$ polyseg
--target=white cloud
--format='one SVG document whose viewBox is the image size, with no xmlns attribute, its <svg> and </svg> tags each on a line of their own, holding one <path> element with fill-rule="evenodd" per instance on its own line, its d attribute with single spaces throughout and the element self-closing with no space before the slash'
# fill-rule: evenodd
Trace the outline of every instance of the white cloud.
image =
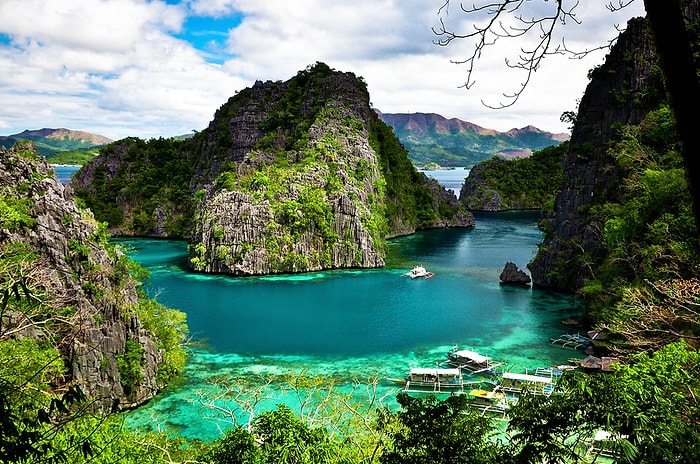
<svg viewBox="0 0 700 464">
<path fill-rule="evenodd" d="M 15 128 L 66 127 L 83 130 L 100 129 L 102 134 L 115 138 L 133 135 L 145 137 L 168 136 L 203 128 L 211 118 L 215 109 L 231 95 L 245 85 L 244 81 L 208 63 L 187 43 L 168 34 L 179 29 L 185 16 L 183 9 L 162 3 L 133 0 L 81 1 L 0 1 L 0 17 L 13 18 L 0 26 L 0 31 L 13 38 L 9 46 L 0 48 L 0 65 L 5 71 L 0 78 L 0 100 L 14 108 L 14 117 L 7 112 L 0 119 L 0 127 Z"/>
<path fill-rule="evenodd" d="M 421 0 L 346 0 L 330 2 L 319 0 L 186 0 L 175 6 L 160 0 L 0 0 L 0 99 L 4 107 L 0 117 L 2 133 L 45 127 L 65 127 L 96 132 L 115 139 L 130 135 L 143 137 L 170 136 L 205 128 L 217 108 L 239 90 L 259 80 L 285 80 L 319 60 L 338 70 L 355 72 L 367 81 L 373 105 L 384 112 L 433 112 L 501 130 L 532 124 L 545 130 L 563 131 L 567 126 L 558 119 L 562 112 L 574 109 L 585 88 L 587 70 L 603 61 L 604 52 L 579 62 L 551 56 L 543 64 L 516 106 L 500 111 L 488 110 L 480 102 L 499 103 L 501 93 L 515 90 L 523 77 L 504 67 L 504 57 L 512 55 L 522 43 L 506 43 L 508 50 L 488 50 L 477 65 L 475 87 L 469 91 L 457 88 L 465 81 L 465 68 L 449 62 L 463 58 L 469 49 L 465 42 L 439 48 L 430 27 L 439 25 L 437 11 L 443 0 L 428 2 Z M 605 42 L 615 34 L 612 23 L 624 24 L 629 16 L 641 13 L 641 2 L 635 2 L 637 10 L 614 15 L 607 11 L 603 0 L 581 3 L 576 10 L 583 26 L 566 25 L 567 43 L 581 49 Z M 218 30 L 200 31 L 213 41 L 197 47 L 184 39 L 190 31 L 189 15 L 205 22 L 207 17 L 216 17 Z M 453 7 L 448 24 L 461 31 L 469 27 L 469 17 Z M 225 59 L 220 66 L 206 62 L 225 45 Z M 530 2 L 534 5 L 548 6 L 557 2 Z"/>
<path fill-rule="evenodd" d="M 184 11 L 180 8 L 167 5 L 161 2 L 148 2 L 137 0 L 117 0 L 95 1 L 69 0 L 4 0 L 0 5 L 0 17 L 5 18 L 1 27 L 2 32 L 21 37 L 30 37 L 39 42 L 98 52 L 126 52 L 139 42 L 145 32 L 154 29 L 175 31 L 179 29 L 184 19 Z"/>
</svg>

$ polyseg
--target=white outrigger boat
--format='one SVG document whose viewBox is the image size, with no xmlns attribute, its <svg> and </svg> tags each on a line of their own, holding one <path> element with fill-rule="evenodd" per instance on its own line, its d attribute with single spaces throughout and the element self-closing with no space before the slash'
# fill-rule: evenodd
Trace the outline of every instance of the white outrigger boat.
<svg viewBox="0 0 700 464">
<path fill-rule="evenodd" d="M 424 393 L 463 393 L 466 384 L 463 380 L 461 369 L 455 368 L 410 368 L 407 379 L 388 379 L 394 382 L 404 384 L 403 392 Z"/>
<path fill-rule="evenodd" d="M 447 362 L 451 365 L 460 369 L 468 371 L 473 374 L 481 373 L 485 373 L 493 370 L 503 363 L 495 362 L 489 357 L 470 350 L 459 350 L 457 346 L 454 346 L 446 355 L 448 359 Z"/>
<path fill-rule="evenodd" d="M 412 278 L 412 279 L 420 277 L 424 277 L 426 279 L 432 278 L 435 274 L 426 270 L 423 266 L 417 265 L 408 272 L 401 275 L 404 276 L 408 276 Z"/>
<path fill-rule="evenodd" d="M 504 372 L 498 386 L 498 389 L 508 393 L 519 394 L 525 391 L 534 394 L 549 395 L 555 391 L 554 384 L 556 378 L 529 374 L 520 374 L 509 372 Z"/>
</svg>

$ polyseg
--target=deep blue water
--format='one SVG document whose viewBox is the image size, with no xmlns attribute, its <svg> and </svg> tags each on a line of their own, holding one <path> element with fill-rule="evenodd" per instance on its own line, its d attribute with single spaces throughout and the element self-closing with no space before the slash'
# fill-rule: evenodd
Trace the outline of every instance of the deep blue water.
<svg viewBox="0 0 700 464">
<path fill-rule="evenodd" d="M 159 427 L 191 438 L 213 439 L 231 422 L 198 403 L 197 399 L 212 397 L 218 390 L 206 381 L 223 376 L 234 381 L 262 382 L 260 374 L 300 373 L 333 376 L 340 389 L 351 391 L 355 379 L 402 377 L 410 367 L 433 367 L 453 345 L 470 348 L 507 363 L 507 370 L 521 371 L 525 368 L 564 363 L 577 353 L 549 345 L 548 338 L 566 332 L 561 320 L 579 315 L 573 297 L 535 289 L 500 287 L 498 277 L 507 260 L 516 263 L 522 270 L 532 258 L 542 235 L 536 226 L 537 213 L 479 214 L 474 228 L 427 231 L 392 240 L 386 268 L 374 270 L 335 271 L 292 276 L 240 278 L 194 274 L 186 271 L 186 243 L 143 239 L 120 241 L 133 249 L 133 257 L 151 271 L 151 291 L 160 302 L 186 312 L 192 335 L 207 340 L 206 348 L 193 350 L 183 379 L 147 405 L 127 415 L 130 426 L 141 428 Z M 418 262 L 437 275 L 431 279 L 410 279 L 401 275 Z M 395 386 L 381 382 L 378 389 L 392 402 Z M 276 398 L 258 405 L 255 412 L 274 407 L 275 402 L 295 400 Z M 216 404 L 236 409 L 230 398 Z"/>
</svg>

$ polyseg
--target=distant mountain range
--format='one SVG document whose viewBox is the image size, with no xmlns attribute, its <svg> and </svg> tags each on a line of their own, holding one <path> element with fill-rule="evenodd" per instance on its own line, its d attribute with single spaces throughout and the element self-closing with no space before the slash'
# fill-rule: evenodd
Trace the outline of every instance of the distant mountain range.
<svg viewBox="0 0 700 464">
<path fill-rule="evenodd" d="M 433 162 L 445 167 L 465 166 L 470 167 L 479 162 L 497 155 L 507 157 L 527 157 L 534 151 L 569 140 L 569 134 L 546 132 L 529 125 L 520 129 L 512 129 L 506 132 L 501 132 L 455 118 L 447 119 L 440 115 L 432 113 L 418 113 L 404 114 L 382 113 L 377 111 L 380 118 L 387 124 L 391 126 L 399 139 L 409 151 L 409 158 L 419 167 Z"/>
<path fill-rule="evenodd" d="M 26 130 L 20 133 L 4 136 L 0 136 L 0 146 L 9 147 L 13 146 L 16 142 L 22 140 L 34 142 L 40 154 L 49 158 L 54 156 L 61 152 L 76 150 L 84 150 L 111 143 L 113 140 L 103 136 L 83 131 L 79 131 L 62 128 L 56 129 L 45 128 L 37 130 Z"/>
<path fill-rule="evenodd" d="M 544 131 L 532 126 L 501 132 L 455 118 L 449 119 L 435 113 L 384 113 L 376 111 L 380 118 L 393 129 L 398 138 L 409 151 L 409 157 L 416 166 L 423 166 L 430 163 L 436 163 L 444 167 L 471 167 L 475 164 L 496 155 L 506 157 L 527 157 L 534 151 L 568 140 L 569 135 L 562 133 L 556 134 Z M 44 128 L 39 130 L 26 130 L 20 133 L 7 136 L 0 136 L 0 146 L 10 147 L 20 140 L 28 140 L 35 143 L 40 154 L 50 160 L 67 152 L 91 150 L 93 157 L 96 153 L 95 148 L 113 142 L 110 138 L 83 131 L 71 130 L 63 128 L 55 129 Z"/>
</svg>

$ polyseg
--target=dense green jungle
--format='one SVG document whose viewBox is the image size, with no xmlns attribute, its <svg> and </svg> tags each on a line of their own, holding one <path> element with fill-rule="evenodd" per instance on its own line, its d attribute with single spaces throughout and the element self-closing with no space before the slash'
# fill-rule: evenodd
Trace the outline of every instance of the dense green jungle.
<svg viewBox="0 0 700 464">
<path fill-rule="evenodd" d="M 359 404 L 324 388 L 323 379 L 299 377 L 291 379 L 287 387 L 304 399 L 306 407 L 298 414 L 284 405 L 255 417 L 248 426 L 234 425 L 220 438 L 209 443 L 190 441 L 163 433 L 138 434 L 128 429 L 118 411 L 94 407 L 79 391 L 64 383 L 68 361 L 60 354 L 61 334 L 67 332 L 72 310 L 44 297 L 32 274 L 42 265 L 38 253 L 6 240 L 0 247 L 0 462 L 35 463 L 194 463 L 486 463 L 593 462 L 605 455 L 620 463 L 693 463 L 700 454 L 700 355 L 698 351 L 700 296 L 698 231 L 672 111 L 663 101 L 636 126 L 616 125 L 617 139 L 609 148 L 620 180 L 617 195 L 591 208 L 590 213 L 601 225 L 599 232 L 605 252 L 603 260 L 589 262 L 592 277 L 581 290 L 590 324 L 609 335 L 599 354 L 619 357 L 610 374 L 591 375 L 575 370 L 562 375 L 557 386 L 558 393 L 547 396 L 524 393 L 510 411 L 506 427 L 469 406 L 463 394 L 447 398 L 398 396 L 399 411 L 376 406 L 375 397 Z M 186 141 L 161 139 L 147 142 L 133 141 L 154 163 L 141 166 L 138 186 L 154 201 L 189 202 L 188 192 L 161 188 L 160 179 L 189 179 L 191 164 L 179 156 Z M 170 357 L 162 375 L 168 380 L 175 378 L 182 366 L 187 341 L 183 314 L 159 306 L 144 295 L 135 309 Z M 30 186 L 18 185 L 17 190 L 0 192 L 0 224 L 5 236 L 31 231 L 37 221 L 29 214 L 32 204 L 22 195 Z M 137 347 L 118 358 L 119 369 L 125 388 L 139 380 L 141 358 Z M 122 282 L 127 276 L 145 282 L 149 277 L 136 264 L 121 258 L 120 275 L 110 275 L 109 280 Z M 118 212 L 103 206 L 99 197 L 90 206 L 103 221 L 119 220 Z M 108 242 L 104 226 L 91 239 L 116 257 L 121 254 Z M 34 160 L 38 155 L 24 144 L 11 148 L 12 155 Z M 600 430 L 607 433 L 596 454 L 588 454 L 590 441 Z M 507 189 L 508 170 L 494 162 L 495 178 Z M 31 320 L 32 337 L 18 337 L 16 327 Z M 72 256 L 79 261 L 86 252 L 73 242 Z M 83 281 L 88 294 L 99 295 L 101 290 Z M 101 191 L 105 206 L 114 192 L 107 188 Z M 247 387 L 229 379 L 231 392 Z M 553 207 L 553 195 L 542 201 L 547 209 Z M 78 272 L 99 273 L 95 266 Z"/>
</svg>

